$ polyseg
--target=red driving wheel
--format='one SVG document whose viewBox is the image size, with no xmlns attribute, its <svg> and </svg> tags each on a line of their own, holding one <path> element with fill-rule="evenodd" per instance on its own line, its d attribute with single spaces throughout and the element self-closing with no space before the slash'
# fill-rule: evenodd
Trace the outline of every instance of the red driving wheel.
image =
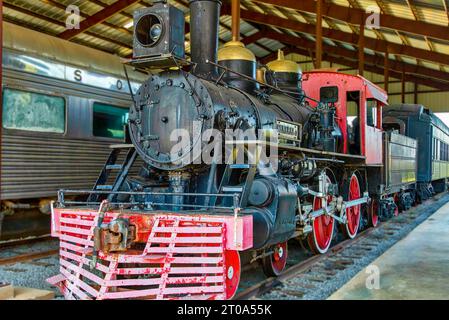
<svg viewBox="0 0 449 320">
<path fill-rule="evenodd" d="M 379 203 L 377 199 L 373 199 L 371 202 L 371 203 L 368 210 L 368 220 L 369 224 L 371 227 L 375 227 L 378 225 L 379 219 Z"/>
<path fill-rule="evenodd" d="M 241 267 L 240 256 L 238 251 L 234 250 L 225 250 L 224 259 L 226 276 L 225 287 L 225 295 L 226 299 L 231 299 L 235 294 L 238 288 L 240 279 Z"/>
<path fill-rule="evenodd" d="M 334 218 L 328 215 L 324 214 L 314 219 L 312 227 L 312 232 L 309 233 L 307 237 L 307 241 L 312 252 L 316 254 L 322 254 L 326 252 L 329 248 L 332 240 L 335 222 Z M 313 210 L 317 210 L 322 208 L 322 202 L 320 198 L 314 197 Z M 326 182 L 328 185 L 332 183 L 330 179 L 327 175 L 326 178 Z M 332 200 L 332 196 L 328 194 L 327 200 L 327 204 Z"/>
<path fill-rule="evenodd" d="M 361 217 L 361 204 L 353 206 L 346 209 L 347 223 L 342 227 L 343 231 L 343 234 L 347 237 L 351 239 L 357 235 L 360 223 Z M 359 181 L 355 173 L 353 173 L 345 189 L 346 197 L 345 201 L 349 201 L 360 198 L 361 194 Z"/>
<path fill-rule="evenodd" d="M 278 276 L 285 268 L 287 260 L 288 254 L 288 249 L 287 242 L 283 242 L 278 244 L 273 247 L 273 253 L 267 256 L 262 259 L 262 265 L 264 273 L 268 276 Z"/>
</svg>

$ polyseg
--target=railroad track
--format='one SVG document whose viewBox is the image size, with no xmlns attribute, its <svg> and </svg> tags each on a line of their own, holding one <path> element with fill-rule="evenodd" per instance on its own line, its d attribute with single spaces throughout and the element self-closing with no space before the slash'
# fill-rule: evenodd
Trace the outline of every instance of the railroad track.
<svg viewBox="0 0 449 320">
<path fill-rule="evenodd" d="M 59 249 L 52 249 L 48 250 L 44 250 L 27 252 L 21 253 L 11 256 L 0 258 L 0 266 L 5 265 L 13 264 L 21 262 L 30 261 L 45 258 L 59 253 Z M 27 245 L 31 245 L 51 240 L 52 238 L 48 235 L 44 236 L 38 237 L 33 237 L 24 239 L 2 242 L 0 244 L 0 250 L 14 250 L 13 248 Z"/>
<path fill-rule="evenodd" d="M 401 214 L 397 217 L 384 222 L 375 228 L 370 228 L 360 232 L 356 238 L 342 241 L 333 246 L 326 254 L 312 256 L 288 268 L 277 277 L 268 278 L 244 289 L 236 294 L 234 299 L 239 300 L 256 299 L 260 297 L 268 299 L 275 299 L 282 297 L 289 299 L 301 299 L 314 290 L 324 286 L 343 272 L 357 263 L 362 262 L 363 266 L 358 266 L 358 272 L 384 252 L 437 210 L 449 200 L 447 193 L 427 201 L 421 205 Z M 368 261 L 362 261 L 368 257 Z M 384 247 L 379 248 L 380 244 Z"/>
<path fill-rule="evenodd" d="M 31 237 L 23 239 L 19 239 L 3 241 L 0 242 L 0 249 L 3 248 L 16 246 L 29 244 L 33 244 L 37 242 L 43 241 L 47 241 L 53 239 L 50 235 L 42 235 L 44 236 Z"/>
<path fill-rule="evenodd" d="M 45 258 L 59 253 L 59 249 L 56 249 L 52 250 L 48 250 L 44 251 L 27 253 L 23 254 L 16 255 L 9 257 L 0 259 L 0 266 L 2 265 L 13 264 L 21 262 L 28 261 Z"/>
</svg>

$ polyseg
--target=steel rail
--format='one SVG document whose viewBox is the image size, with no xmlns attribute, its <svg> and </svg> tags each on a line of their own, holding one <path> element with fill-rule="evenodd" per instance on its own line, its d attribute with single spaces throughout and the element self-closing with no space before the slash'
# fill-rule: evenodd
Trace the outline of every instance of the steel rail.
<svg viewBox="0 0 449 320">
<path fill-rule="evenodd" d="M 22 245 L 39 242 L 44 241 L 52 240 L 53 239 L 50 234 L 44 234 L 46 235 L 35 236 L 27 238 L 17 239 L 8 240 L 2 241 L 0 243 L 0 249 L 10 247 Z"/>
<path fill-rule="evenodd" d="M 15 264 L 15 263 L 27 261 L 39 259 L 48 257 L 59 253 L 59 249 L 52 249 L 54 250 L 50 250 L 21 254 L 9 257 L 0 259 L 0 265 Z"/>
</svg>

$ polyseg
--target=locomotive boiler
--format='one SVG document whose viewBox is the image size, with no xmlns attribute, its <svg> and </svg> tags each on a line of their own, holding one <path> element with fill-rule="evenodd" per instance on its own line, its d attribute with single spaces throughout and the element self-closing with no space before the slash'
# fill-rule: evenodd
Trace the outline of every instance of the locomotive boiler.
<svg viewBox="0 0 449 320">
<path fill-rule="evenodd" d="M 184 18 L 180 11 L 163 1 L 134 13 L 134 55 L 127 63 L 150 74 L 133 97 L 128 119 L 126 144 L 112 145 L 111 153 L 92 190 L 85 190 L 86 201 L 67 201 L 65 197 L 74 190 L 59 190 L 58 201 L 52 211 L 52 234 L 61 240 L 61 273 L 48 281 L 60 287 L 66 297 L 106 299 L 123 298 L 230 298 L 237 292 L 242 263 L 260 262 L 266 275 L 279 275 L 286 266 L 289 239 L 295 238 L 306 243 L 314 253 L 323 253 L 328 250 L 339 226 L 345 237 L 354 238 L 364 225 L 376 226 L 378 217 L 395 207 L 381 177 L 370 186 L 370 176 L 382 177 L 382 108 L 387 98 L 385 92 L 362 77 L 346 75 L 331 71 L 319 71 L 302 74 L 297 64 L 285 60 L 281 51 L 277 59 L 265 65 L 258 64 L 254 55 L 239 40 L 238 22 L 233 23 L 233 39 L 218 50 L 218 26 L 221 2 L 217 0 L 190 0 L 190 60 L 185 58 Z M 358 117 L 349 126 L 347 105 L 355 103 Z M 145 162 L 138 175 L 128 174 L 138 158 Z M 233 1 L 233 21 L 238 21 L 238 1 Z M 123 163 L 117 163 L 119 153 L 126 152 Z M 257 81 L 257 71 L 264 76 Z"/>
</svg>

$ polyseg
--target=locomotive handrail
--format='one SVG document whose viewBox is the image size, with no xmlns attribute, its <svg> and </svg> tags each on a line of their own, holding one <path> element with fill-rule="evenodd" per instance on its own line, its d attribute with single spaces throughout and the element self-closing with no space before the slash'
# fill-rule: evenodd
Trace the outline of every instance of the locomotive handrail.
<svg viewBox="0 0 449 320">
<path fill-rule="evenodd" d="M 109 205 L 118 207 L 129 206 L 173 206 L 191 208 L 210 209 L 229 210 L 236 214 L 240 211 L 239 202 L 240 194 L 236 193 L 223 194 L 211 193 L 190 193 L 182 192 L 178 193 L 170 192 L 145 192 L 123 191 L 108 191 L 62 189 L 58 191 L 58 203 L 63 206 L 68 205 L 100 205 L 101 201 L 79 201 L 65 200 L 65 195 L 68 194 L 86 195 L 95 194 L 102 194 L 107 195 L 111 194 L 124 195 L 138 195 L 142 196 L 153 195 L 186 196 L 212 196 L 226 198 L 233 198 L 233 202 L 232 206 L 212 206 L 196 204 L 185 204 L 165 202 L 154 202 L 150 201 L 136 202 L 110 202 Z"/>
<path fill-rule="evenodd" d="M 238 195 L 238 193 L 221 194 L 215 193 L 200 193 L 170 192 L 151 192 L 129 191 L 112 191 L 90 190 L 64 189 L 61 189 L 57 192 L 84 194 L 114 194 L 137 195 L 175 195 L 180 196 L 184 195 L 185 196 L 215 196 L 230 197 L 234 197 L 234 195 Z"/>
<path fill-rule="evenodd" d="M 288 96 L 291 95 L 296 95 L 299 93 L 296 91 L 291 91 L 279 88 L 263 82 L 261 82 L 251 77 L 229 68 L 209 60 L 205 60 L 207 64 L 210 64 L 223 70 L 226 72 L 233 73 L 245 79 L 267 87 L 280 93 Z M 303 97 L 318 103 L 319 105 L 321 102 L 311 97 L 304 95 L 303 96 Z M 304 107 L 312 111 L 315 111 L 309 106 L 304 105 L 303 107 Z"/>
</svg>

